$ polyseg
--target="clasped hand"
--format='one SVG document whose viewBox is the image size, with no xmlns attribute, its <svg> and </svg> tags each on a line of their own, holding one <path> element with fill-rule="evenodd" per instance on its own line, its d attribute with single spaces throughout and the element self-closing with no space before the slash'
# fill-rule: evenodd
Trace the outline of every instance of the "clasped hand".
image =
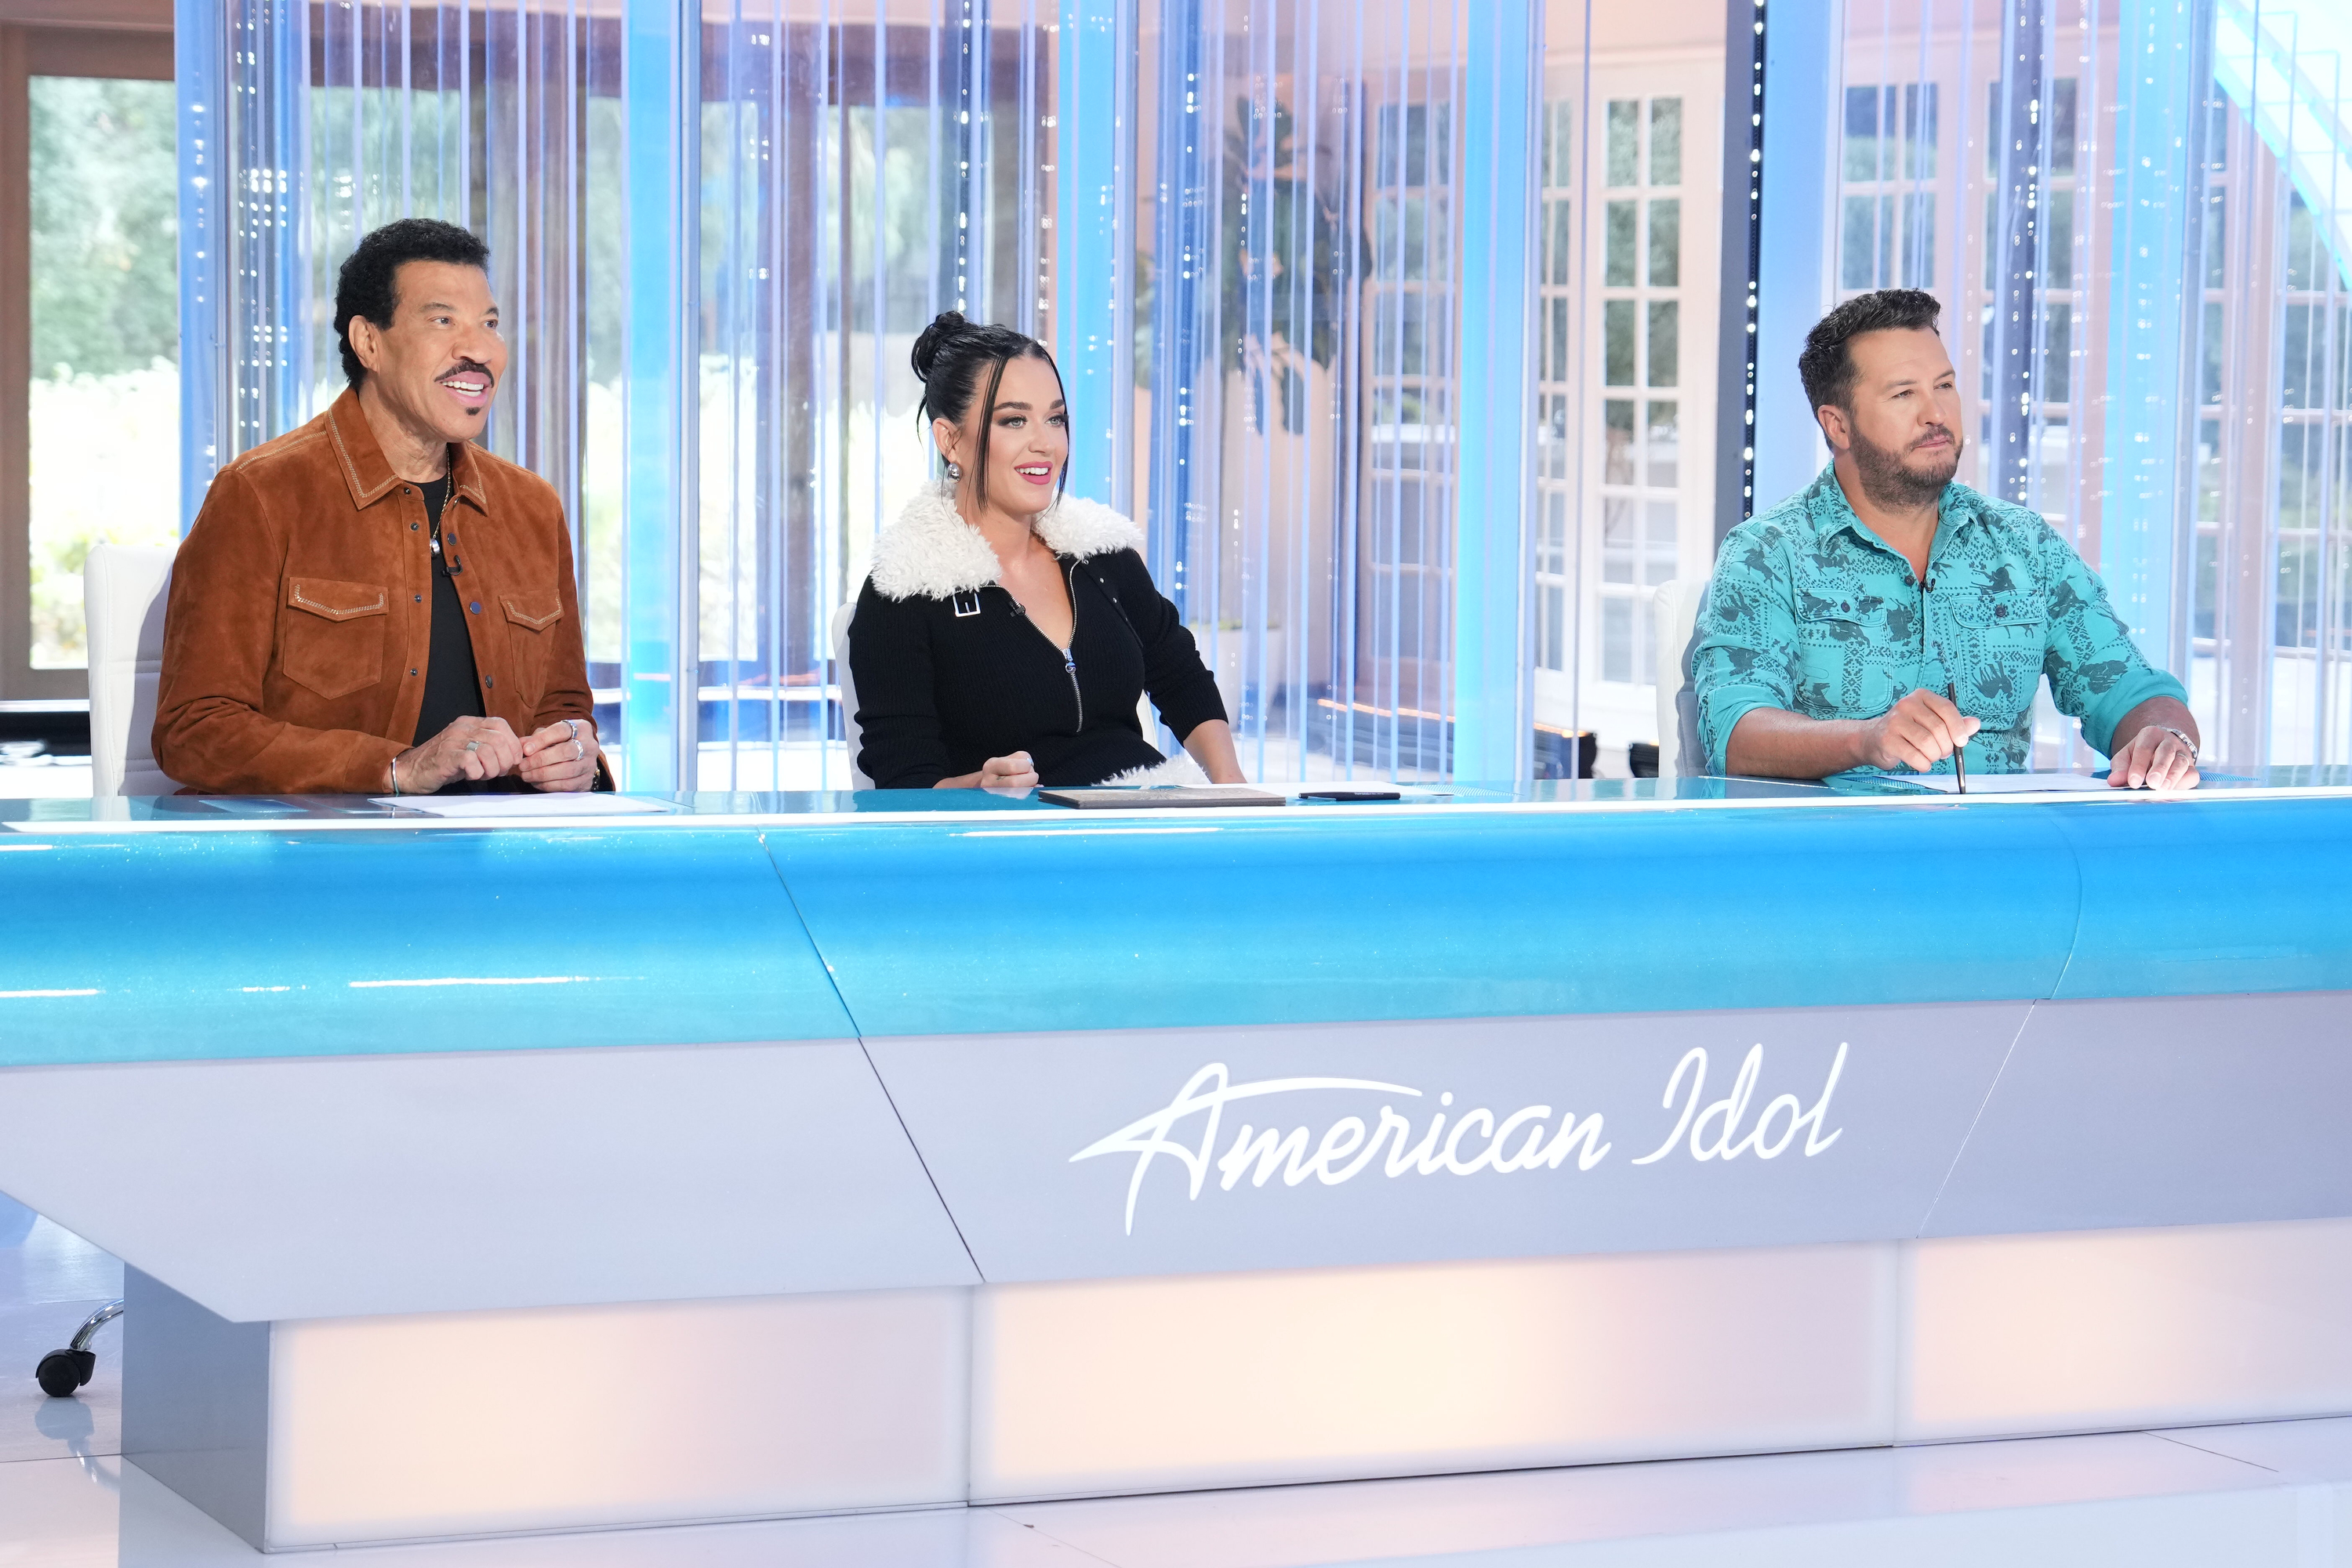
<svg viewBox="0 0 2352 1568">
<path fill-rule="evenodd" d="M 534 788 L 548 792 L 577 792 L 593 787 L 600 750 L 593 726 L 584 722 L 560 721 L 525 737 L 517 737 L 505 719 L 467 717 L 457 719 L 434 737 L 401 754 L 396 763 L 397 794 L 431 794 L 458 780 L 477 782 L 515 775 Z"/>
</svg>

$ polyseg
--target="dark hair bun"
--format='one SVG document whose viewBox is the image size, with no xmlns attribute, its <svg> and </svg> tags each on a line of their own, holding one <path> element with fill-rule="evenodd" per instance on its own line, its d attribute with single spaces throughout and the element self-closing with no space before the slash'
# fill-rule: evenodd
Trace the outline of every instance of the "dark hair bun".
<svg viewBox="0 0 2352 1568">
<path fill-rule="evenodd" d="M 948 310 L 940 313 L 917 337 L 910 356 L 912 367 L 919 380 L 929 382 L 934 365 L 942 349 L 954 339 L 969 330 L 971 324 L 960 311 Z"/>
</svg>

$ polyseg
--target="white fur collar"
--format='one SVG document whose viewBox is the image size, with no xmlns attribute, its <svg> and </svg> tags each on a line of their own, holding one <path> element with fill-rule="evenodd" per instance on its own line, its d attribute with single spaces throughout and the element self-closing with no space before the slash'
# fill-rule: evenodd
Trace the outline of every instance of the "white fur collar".
<svg viewBox="0 0 2352 1568">
<path fill-rule="evenodd" d="M 998 558 L 981 532 L 957 514 L 947 485 L 928 486 L 907 503 L 897 520 L 878 534 L 874 548 L 871 578 L 878 593 L 893 601 L 921 596 L 940 600 L 997 582 Z M 1083 498 L 1066 496 L 1035 521 L 1035 532 L 1057 554 L 1082 558 L 1125 550 L 1141 551 L 1145 540 L 1139 526 L 1110 508 Z"/>
</svg>

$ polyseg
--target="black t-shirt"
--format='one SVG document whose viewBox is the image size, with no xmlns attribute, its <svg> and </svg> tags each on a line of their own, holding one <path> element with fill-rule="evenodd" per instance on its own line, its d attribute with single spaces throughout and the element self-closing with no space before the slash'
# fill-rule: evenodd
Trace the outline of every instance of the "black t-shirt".
<svg viewBox="0 0 2352 1568">
<path fill-rule="evenodd" d="M 461 717 L 482 717 L 485 713 L 465 609 L 442 542 L 440 522 L 450 483 L 446 476 L 419 487 L 432 528 L 433 594 L 430 644 L 420 716 L 412 744 L 421 745 Z"/>
</svg>

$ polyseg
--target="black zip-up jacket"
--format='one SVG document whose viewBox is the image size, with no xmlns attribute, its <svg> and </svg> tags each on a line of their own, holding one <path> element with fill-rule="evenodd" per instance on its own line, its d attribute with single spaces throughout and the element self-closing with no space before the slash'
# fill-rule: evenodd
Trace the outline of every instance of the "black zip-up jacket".
<svg viewBox="0 0 2352 1568">
<path fill-rule="evenodd" d="M 1012 595 L 997 583 L 994 553 L 940 492 L 926 492 L 877 542 L 874 572 L 861 591 L 848 637 L 862 739 L 858 766 L 881 788 L 929 788 L 941 779 L 976 772 L 988 758 L 1028 752 L 1045 785 L 1087 785 L 1164 761 L 1138 724 L 1138 700 L 1147 689 L 1161 719 L 1181 740 L 1204 721 L 1226 719 L 1222 699 L 1175 607 L 1157 591 L 1137 550 L 1140 531 L 1106 507 L 1066 499 L 1037 523 L 1038 532 L 1061 562 L 1074 615 L 1074 633 L 1066 655 L 1029 620 Z"/>
</svg>

